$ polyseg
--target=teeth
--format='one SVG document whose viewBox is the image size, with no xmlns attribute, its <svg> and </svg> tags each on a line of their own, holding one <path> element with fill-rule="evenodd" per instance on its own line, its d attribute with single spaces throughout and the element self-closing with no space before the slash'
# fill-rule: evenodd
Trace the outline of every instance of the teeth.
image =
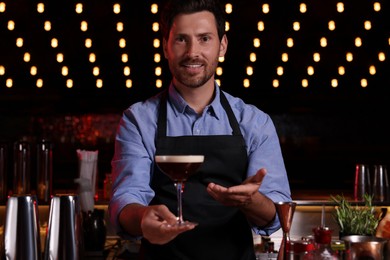
<svg viewBox="0 0 390 260">
<path fill-rule="evenodd" d="M 201 65 L 185 65 L 188 67 L 194 68 L 201 67 Z"/>
</svg>

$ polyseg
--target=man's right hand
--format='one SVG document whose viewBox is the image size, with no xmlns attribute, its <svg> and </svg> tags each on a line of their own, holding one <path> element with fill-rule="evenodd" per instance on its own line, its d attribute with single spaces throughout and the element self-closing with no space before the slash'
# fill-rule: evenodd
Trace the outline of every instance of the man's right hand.
<svg viewBox="0 0 390 260">
<path fill-rule="evenodd" d="M 138 204 L 129 204 L 120 212 L 119 221 L 123 229 L 125 229 L 130 235 L 137 236 L 141 235 L 151 243 L 156 244 L 166 244 L 182 233 L 192 229 L 197 225 L 193 224 L 179 226 L 175 225 L 177 221 L 177 217 L 164 205 L 143 206 Z"/>
</svg>

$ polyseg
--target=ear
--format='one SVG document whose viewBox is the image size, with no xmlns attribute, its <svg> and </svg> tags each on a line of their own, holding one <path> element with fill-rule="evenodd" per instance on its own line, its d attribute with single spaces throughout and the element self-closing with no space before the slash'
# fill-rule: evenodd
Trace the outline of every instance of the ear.
<svg viewBox="0 0 390 260">
<path fill-rule="evenodd" d="M 221 40 L 220 45 L 219 56 L 221 57 L 225 56 L 227 49 L 228 44 L 228 40 L 226 34 L 224 34 Z"/>
<path fill-rule="evenodd" d="M 167 60 L 168 58 L 167 45 L 167 41 L 164 37 L 163 39 L 163 48 L 164 56 Z"/>
</svg>

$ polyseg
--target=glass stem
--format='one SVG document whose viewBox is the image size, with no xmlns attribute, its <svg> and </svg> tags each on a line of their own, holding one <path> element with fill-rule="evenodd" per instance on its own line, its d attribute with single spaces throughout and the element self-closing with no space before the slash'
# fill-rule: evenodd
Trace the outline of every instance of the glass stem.
<svg viewBox="0 0 390 260">
<path fill-rule="evenodd" d="M 179 224 L 185 223 L 184 222 L 182 214 L 182 197 L 183 187 L 183 183 L 184 182 L 180 181 L 176 183 L 177 193 L 178 209 L 177 207 L 178 215 L 178 220 Z"/>
</svg>

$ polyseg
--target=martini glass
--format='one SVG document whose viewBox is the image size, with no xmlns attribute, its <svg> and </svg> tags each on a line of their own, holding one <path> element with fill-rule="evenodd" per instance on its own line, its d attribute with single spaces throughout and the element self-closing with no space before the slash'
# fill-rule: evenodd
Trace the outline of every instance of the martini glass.
<svg viewBox="0 0 390 260">
<path fill-rule="evenodd" d="M 158 166 L 162 172 L 168 176 L 174 183 L 177 191 L 177 199 L 178 203 L 177 212 L 177 221 L 176 225 L 180 226 L 187 225 L 194 225 L 198 224 L 183 220 L 182 203 L 182 196 L 184 184 L 189 177 L 194 174 L 204 161 L 204 155 L 155 155 L 155 161 Z"/>
</svg>

